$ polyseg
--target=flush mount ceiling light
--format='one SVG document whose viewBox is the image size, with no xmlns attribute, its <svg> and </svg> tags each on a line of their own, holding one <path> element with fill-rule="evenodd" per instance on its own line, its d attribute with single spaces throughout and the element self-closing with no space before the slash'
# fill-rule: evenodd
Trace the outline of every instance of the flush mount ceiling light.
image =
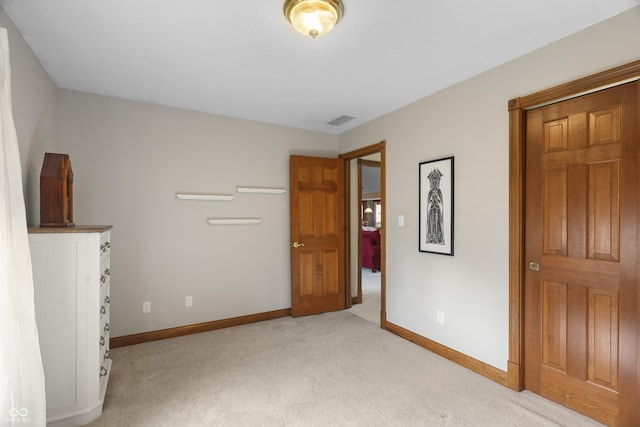
<svg viewBox="0 0 640 427">
<path fill-rule="evenodd" d="M 314 38 L 332 30 L 342 17 L 344 10 L 343 5 L 341 0 L 286 0 L 284 4 L 284 13 L 286 17 L 291 23 L 295 30 L 304 35 Z"/>
</svg>

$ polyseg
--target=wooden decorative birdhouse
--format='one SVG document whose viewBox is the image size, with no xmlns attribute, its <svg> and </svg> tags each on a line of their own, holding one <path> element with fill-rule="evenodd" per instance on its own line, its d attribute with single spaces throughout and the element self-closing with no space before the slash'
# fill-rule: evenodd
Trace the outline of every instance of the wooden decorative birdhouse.
<svg viewBox="0 0 640 427">
<path fill-rule="evenodd" d="M 40 227 L 72 227 L 75 225 L 73 221 L 73 174 L 69 157 L 67 154 L 45 153 L 40 178 Z"/>
</svg>

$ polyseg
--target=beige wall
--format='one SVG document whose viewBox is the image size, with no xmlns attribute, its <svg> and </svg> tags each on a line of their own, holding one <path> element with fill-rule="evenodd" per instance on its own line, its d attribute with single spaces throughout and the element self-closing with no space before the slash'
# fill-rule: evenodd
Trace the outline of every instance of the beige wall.
<svg viewBox="0 0 640 427">
<path fill-rule="evenodd" d="M 337 156 L 337 136 L 236 119 L 64 90 L 59 90 L 58 107 L 60 148 L 70 154 L 74 170 L 75 223 L 112 224 L 112 335 L 118 336 L 281 309 L 290 307 L 289 216 L 289 195 L 264 195 L 238 194 L 232 202 L 176 201 L 176 192 L 234 193 L 238 185 L 289 187 L 289 154 Z M 205 221 L 210 217 L 261 217 L 262 224 L 250 226 L 211 226 Z M 152 313 L 141 314 L 142 301 L 151 301 Z M 185 308 L 185 296 L 193 296 L 193 308 Z"/>
<path fill-rule="evenodd" d="M 39 225 L 39 180 L 44 152 L 49 151 L 55 151 L 55 133 L 56 125 L 55 114 L 56 88 L 51 80 L 23 38 L 17 31 L 2 9 L 0 9 L 0 27 L 6 28 L 8 32 L 12 83 L 12 104 L 21 160 L 28 225 Z"/>
<path fill-rule="evenodd" d="M 447 89 L 341 135 L 340 152 L 347 152 L 385 139 L 387 143 L 387 281 L 387 320 L 506 371 L 508 352 L 508 124 L 507 100 L 635 60 L 640 59 L 640 7 L 623 14 Z M 453 257 L 418 252 L 418 162 L 455 155 L 455 253 Z M 445 325 L 436 324 L 436 310 L 445 312 Z M 405 227 L 398 227 L 397 215 L 405 215 Z"/>
</svg>

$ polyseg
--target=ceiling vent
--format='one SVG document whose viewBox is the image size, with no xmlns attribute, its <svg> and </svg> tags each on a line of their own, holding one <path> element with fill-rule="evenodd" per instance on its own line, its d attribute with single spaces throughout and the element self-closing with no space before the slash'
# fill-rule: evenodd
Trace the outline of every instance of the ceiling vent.
<svg viewBox="0 0 640 427">
<path fill-rule="evenodd" d="M 355 117 L 347 115 L 342 115 L 340 116 L 335 118 L 328 122 L 327 123 L 327 124 L 335 126 L 340 126 L 354 119 L 355 119 Z"/>
</svg>

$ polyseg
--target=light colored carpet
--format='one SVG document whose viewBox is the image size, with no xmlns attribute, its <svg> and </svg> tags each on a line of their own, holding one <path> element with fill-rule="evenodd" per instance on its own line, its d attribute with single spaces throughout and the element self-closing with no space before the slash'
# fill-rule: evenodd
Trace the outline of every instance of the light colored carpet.
<svg viewBox="0 0 640 427">
<path fill-rule="evenodd" d="M 463 426 L 598 426 L 595 422 L 531 393 L 516 393 L 379 328 L 374 324 L 345 311 L 299 318 L 284 318 L 111 350 L 113 368 L 102 415 L 90 426 Z"/>
<path fill-rule="evenodd" d="M 361 277 L 362 283 L 363 301 L 362 303 L 353 305 L 348 311 L 369 321 L 380 326 L 381 295 L 381 274 L 379 271 L 374 273 L 369 269 L 363 267 Z"/>
</svg>

